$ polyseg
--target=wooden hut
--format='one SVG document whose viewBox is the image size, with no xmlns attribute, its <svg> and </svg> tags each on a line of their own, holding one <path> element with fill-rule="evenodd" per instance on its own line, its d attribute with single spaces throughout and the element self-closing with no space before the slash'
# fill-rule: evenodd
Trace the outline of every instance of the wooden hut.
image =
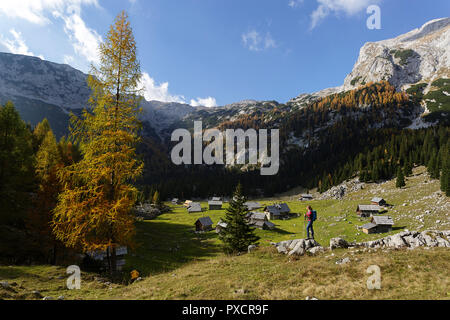
<svg viewBox="0 0 450 320">
<path fill-rule="evenodd" d="M 375 205 L 382 206 L 386 206 L 387 203 L 386 202 L 383 198 L 379 197 L 374 197 L 371 201 L 372 204 Z"/>
<path fill-rule="evenodd" d="M 289 206 L 285 203 L 280 203 L 282 204 L 277 204 L 265 207 L 264 210 L 267 216 L 268 220 L 275 220 L 284 218 L 289 216 L 290 212 L 291 212 Z"/>
<path fill-rule="evenodd" d="M 197 231 L 211 231 L 212 229 L 213 223 L 210 217 L 206 216 L 208 217 L 202 217 L 198 219 L 195 223 L 196 232 Z"/>
<path fill-rule="evenodd" d="M 247 215 L 247 218 L 248 224 L 256 228 L 267 230 L 270 230 L 275 228 L 275 224 L 271 223 L 273 222 L 268 221 L 267 215 L 265 213 L 257 212 L 252 212 Z"/>
<path fill-rule="evenodd" d="M 217 224 L 215 229 L 216 233 L 220 233 L 225 229 L 227 228 L 227 223 L 223 222 L 221 219 Z"/>
<path fill-rule="evenodd" d="M 213 200 L 211 200 L 208 202 L 209 210 L 221 210 L 222 208 L 223 202 L 220 200 L 214 200 L 214 197 Z"/>
<path fill-rule="evenodd" d="M 282 216 L 286 216 L 290 214 L 291 211 L 288 205 L 286 204 L 288 203 L 281 203 L 277 205 L 279 209 L 280 213 Z"/>
<path fill-rule="evenodd" d="M 264 211 L 269 221 L 270 220 L 274 220 L 281 219 L 281 214 L 278 207 L 276 205 L 272 205 L 264 208 Z"/>
<path fill-rule="evenodd" d="M 187 209 L 188 213 L 195 213 L 202 212 L 201 204 L 196 202 L 191 202 L 188 208 Z"/>
<path fill-rule="evenodd" d="M 392 228 L 394 224 L 394 222 L 392 218 L 387 216 L 372 216 L 371 218 L 371 222 L 362 226 L 362 231 L 367 234 L 378 233 L 386 233 L 392 231 Z"/>
<path fill-rule="evenodd" d="M 262 208 L 262 206 L 259 202 L 255 202 L 247 201 L 249 202 L 245 202 L 244 205 L 245 206 L 247 207 L 248 211 L 252 211 Z"/>
<path fill-rule="evenodd" d="M 359 216 L 364 217 L 370 217 L 370 216 L 375 214 L 379 214 L 381 207 L 377 205 L 358 205 L 356 211 Z"/>
</svg>

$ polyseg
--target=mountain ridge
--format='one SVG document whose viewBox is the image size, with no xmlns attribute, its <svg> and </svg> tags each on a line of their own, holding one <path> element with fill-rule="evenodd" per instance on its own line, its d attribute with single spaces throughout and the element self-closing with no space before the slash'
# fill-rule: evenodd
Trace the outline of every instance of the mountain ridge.
<svg viewBox="0 0 450 320">
<path fill-rule="evenodd" d="M 450 77 L 450 17 L 430 20 L 420 27 L 394 38 L 373 42 L 367 42 L 361 47 L 358 58 L 351 72 L 345 77 L 344 82 L 341 86 L 323 89 L 313 93 L 303 93 L 292 99 L 288 103 L 294 105 L 300 105 L 325 96 L 354 89 L 369 82 L 377 82 L 386 80 L 395 86 L 397 90 L 406 90 L 414 84 L 425 80 L 429 91 L 431 82 L 438 78 Z M 407 51 L 402 57 L 402 51 L 397 50 L 413 50 L 413 52 Z M 408 52 L 413 56 L 408 58 Z"/>
<path fill-rule="evenodd" d="M 242 116 L 258 116 L 265 113 L 268 120 L 273 120 L 272 111 L 279 110 L 289 113 L 304 107 L 324 97 L 358 88 L 369 82 L 378 82 L 386 80 L 398 90 L 405 90 L 419 83 L 427 84 L 422 93 L 428 93 L 432 87 L 433 81 L 440 78 L 450 78 L 450 18 L 441 18 L 429 21 L 422 26 L 392 39 L 366 43 L 360 50 L 359 56 L 351 72 L 346 76 L 342 85 L 337 87 L 324 89 L 317 92 L 301 94 L 284 104 L 272 101 L 245 100 L 214 108 L 198 107 L 176 102 L 143 101 L 141 105 L 143 109 L 142 120 L 148 122 L 161 138 L 166 137 L 169 130 L 177 125 L 195 120 L 203 119 L 207 127 L 215 127 L 224 122 L 234 121 Z M 64 132 L 64 122 L 68 121 L 69 113 L 86 107 L 90 91 L 86 81 L 88 75 L 66 64 L 60 64 L 33 57 L 0 52 L 0 103 L 5 103 L 7 99 L 15 102 L 22 117 L 33 125 L 42 120 L 38 113 L 49 114 L 51 125 L 57 127 L 57 136 L 67 134 L 67 127 Z M 448 90 L 443 88 L 441 96 L 445 95 Z M 428 110 L 425 102 L 424 111 Z"/>
</svg>

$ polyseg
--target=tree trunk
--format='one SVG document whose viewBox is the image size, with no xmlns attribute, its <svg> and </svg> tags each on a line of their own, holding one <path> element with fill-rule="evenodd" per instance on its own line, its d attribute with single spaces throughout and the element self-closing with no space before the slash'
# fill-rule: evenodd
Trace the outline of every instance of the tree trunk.
<svg viewBox="0 0 450 320">
<path fill-rule="evenodd" d="M 57 245 L 58 244 L 54 243 L 53 250 L 52 265 L 56 265 L 57 255 Z"/>
<path fill-rule="evenodd" d="M 108 270 L 111 274 L 112 271 L 111 266 L 111 261 L 110 248 L 108 247 L 106 251 L 107 255 L 108 269 Z"/>
<path fill-rule="evenodd" d="M 117 270 L 117 261 L 116 250 L 115 246 L 113 246 L 111 252 L 111 269 L 112 273 L 115 273 Z"/>
</svg>

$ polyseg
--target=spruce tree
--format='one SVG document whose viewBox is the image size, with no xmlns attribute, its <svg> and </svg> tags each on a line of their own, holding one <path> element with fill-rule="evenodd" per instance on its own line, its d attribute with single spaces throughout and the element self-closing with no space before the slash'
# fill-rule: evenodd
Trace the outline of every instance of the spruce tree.
<svg viewBox="0 0 450 320">
<path fill-rule="evenodd" d="M 379 180 L 379 165 L 378 161 L 375 161 L 372 168 L 371 179 L 371 180 L 375 182 Z"/>
<path fill-rule="evenodd" d="M 234 194 L 233 198 L 230 202 L 229 207 L 226 211 L 226 215 L 223 221 L 228 225 L 219 235 L 220 240 L 223 242 L 223 251 L 228 254 L 233 254 L 246 251 L 249 245 L 257 244 L 259 237 L 254 234 L 254 230 L 249 226 L 246 220 L 247 207 L 244 204 L 246 200 L 243 194 L 241 184 L 239 183 Z"/>
<path fill-rule="evenodd" d="M 434 166 L 432 170 L 433 170 L 432 173 L 432 178 L 434 179 L 438 179 L 439 181 L 440 177 L 440 164 L 438 160 L 436 160 Z"/>
<path fill-rule="evenodd" d="M 427 164 L 427 170 L 430 176 L 430 178 L 434 179 L 435 177 L 435 173 L 436 163 L 437 161 L 435 153 L 433 153 L 430 158 Z"/>
<path fill-rule="evenodd" d="M 442 164 L 442 171 L 440 179 L 441 189 L 446 195 L 446 196 L 450 196 L 450 145 L 449 143 L 443 148 L 445 148 L 443 153 Z"/>
<path fill-rule="evenodd" d="M 396 187 L 399 188 L 401 188 L 405 186 L 406 185 L 403 171 L 401 167 L 399 167 L 397 171 Z"/>
<path fill-rule="evenodd" d="M 412 166 L 410 161 L 407 161 L 405 165 L 405 169 L 404 167 L 405 172 L 405 176 L 409 176 L 412 175 Z"/>
</svg>

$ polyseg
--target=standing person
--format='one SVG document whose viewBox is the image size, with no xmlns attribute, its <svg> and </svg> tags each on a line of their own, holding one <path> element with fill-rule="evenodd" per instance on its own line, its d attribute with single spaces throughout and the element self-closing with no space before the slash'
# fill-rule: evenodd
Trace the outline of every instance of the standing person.
<svg viewBox="0 0 450 320">
<path fill-rule="evenodd" d="M 314 239 L 314 231 L 313 227 L 314 217 L 313 210 L 311 206 L 308 206 L 307 209 L 308 210 L 306 214 L 305 213 L 305 218 L 308 222 L 306 230 L 307 230 L 307 239 L 310 239 L 310 229 L 311 231 L 312 239 Z"/>
</svg>

